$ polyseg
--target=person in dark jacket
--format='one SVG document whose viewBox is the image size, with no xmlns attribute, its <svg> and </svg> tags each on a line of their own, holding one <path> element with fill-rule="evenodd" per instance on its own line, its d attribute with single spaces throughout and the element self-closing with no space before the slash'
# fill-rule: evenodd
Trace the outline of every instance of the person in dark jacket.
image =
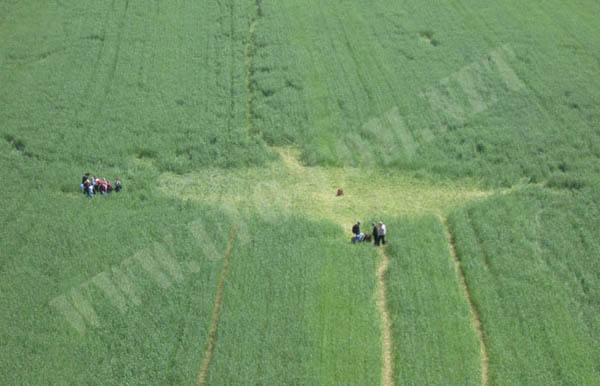
<svg viewBox="0 0 600 386">
<path fill-rule="evenodd" d="M 85 180 L 81 185 L 81 189 L 83 193 L 83 194 L 87 194 L 88 186 L 89 188 L 90 184 L 89 180 Z"/>
<path fill-rule="evenodd" d="M 356 235 L 360 234 L 360 227 L 361 223 L 359 220 L 352 228 L 352 233 Z"/>
<path fill-rule="evenodd" d="M 378 228 L 377 227 L 376 223 L 372 223 L 373 228 L 372 232 L 372 236 L 374 240 L 374 244 L 375 246 L 379 246 Z"/>
<path fill-rule="evenodd" d="M 360 234 L 360 221 L 357 222 L 357 223 L 353 225 L 352 230 L 352 234 L 353 232 L 354 236 L 352 239 L 352 241 L 353 243 L 357 241 Z"/>
</svg>

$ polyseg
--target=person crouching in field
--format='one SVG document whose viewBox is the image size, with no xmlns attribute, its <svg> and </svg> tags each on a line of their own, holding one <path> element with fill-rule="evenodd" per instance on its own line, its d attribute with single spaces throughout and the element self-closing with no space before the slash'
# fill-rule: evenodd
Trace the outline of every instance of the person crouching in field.
<svg viewBox="0 0 600 386">
<path fill-rule="evenodd" d="M 119 192 L 122 188 L 122 184 L 118 177 L 117 177 L 115 181 L 115 188 L 114 188 L 116 192 Z"/>
</svg>

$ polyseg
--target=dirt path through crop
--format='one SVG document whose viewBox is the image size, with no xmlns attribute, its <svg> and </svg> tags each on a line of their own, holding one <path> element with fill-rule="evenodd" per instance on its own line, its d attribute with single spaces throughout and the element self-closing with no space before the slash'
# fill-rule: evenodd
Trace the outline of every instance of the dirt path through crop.
<svg viewBox="0 0 600 386">
<path fill-rule="evenodd" d="M 201 367 L 198 374 L 197 385 L 202 386 L 206 384 L 206 377 L 211 362 L 216 340 L 217 329 L 220 309 L 222 304 L 223 293 L 225 281 L 227 275 L 231 254 L 236 233 L 236 228 L 234 224 L 231 231 L 230 238 L 226 250 L 218 284 L 214 308 L 209 329 L 208 344 L 204 356 Z"/>
<path fill-rule="evenodd" d="M 382 365 L 381 384 L 384 386 L 391 386 L 394 384 L 393 377 L 393 343 L 391 325 L 391 319 L 387 307 L 387 287 L 385 278 L 389 267 L 389 257 L 386 253 L 384 247 L 378 248 L 378 252 L 381 257 L 381 262 L 377 270 L 378 297 L 377 301 L 382 327 Z"/>
<path fill-rule="evenodd" d="M 438 217 L 444 227 L 445 234 L 449 247 L 450 253 L 459 282 L 469 306 L 470 312 L 472 316 L 475 330 L 480 343 L 481 376 L 481 382 L 483 386 L 489 386 L 489 360 L 485 335 L 482 326 L 480 315 L 472 299 L 466 280 L 460 261 L 457 257 L 455 249 L 454 240 L 450 232 L 446 217 L 439 215 Z"/>
</svg>

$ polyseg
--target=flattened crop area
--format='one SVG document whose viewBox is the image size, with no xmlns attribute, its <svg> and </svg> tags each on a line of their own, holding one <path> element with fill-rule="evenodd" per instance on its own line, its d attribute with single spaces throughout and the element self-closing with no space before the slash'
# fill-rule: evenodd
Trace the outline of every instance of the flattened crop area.
<svg viewBox="0 0 600 386">
<path fill-rule="evenodd" d="M 450 3 L 291 0 L 57 1 L 0 1 L 0 376 L 0 384 L 279 385 L 597 385 L 600 378 L 600 192 L 600 77 L 600 6 L 597 1 L 560 2 L 456 0 Z M 123 191 L 88 199 L 78 191 L 82 173 L 123 181 Z M 359 220 L 365 234 L 379 221 L 387 223 L 387 243 L 375 249 L 372 243 L 351 244 L 350 229 Z"/>
</svg>

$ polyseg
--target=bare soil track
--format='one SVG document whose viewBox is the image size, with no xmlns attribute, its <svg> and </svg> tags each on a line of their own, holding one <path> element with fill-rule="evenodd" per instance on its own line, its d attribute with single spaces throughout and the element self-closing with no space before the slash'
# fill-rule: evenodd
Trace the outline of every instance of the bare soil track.
<svg viewBox="0 0 600 386">
<path fill-rule="evenodd" d="M 377 301 L 382 327 L 382 373 L 381 384 L 384 386 L 391 386 L 394 384 L 393 377 L 393 355 L 392 351 L 393 347 L 391 320 L 387 307 L 387 288 L 385 279 L 389 266 L 389 258 L 383 247 L 382 247 L 377 249 L 381 257 L 381 262 L 377 270 L 378 297 Z"/>
<path fill-rule="evenodd" d="M 481 374 L 481 382 L 483 386 L 489 386 L 489 360 L 485 335 L 482 325 L 479 313 L 472 299 L 460 261 L 457 257 L 454 244 L 454 240 L 448 226 L 447 219 L 440 215 L 438 217 L 444 226 L 444 229 L 448 243 L 450 253 L 459 282 L 469 306 L 470 311 L 473 319 L 473 324 L 478 338 L 480 342 Z"/>
<path fill-rule="evenodd" d="M 224 260 L 220 275 L 215 302 L 214 308 L 209 329 L 208 342 L 201 367 L 198 374 L 197 385 L 202 386 L 206 384 L 206 377 L 211 361 L 216 341 L 216 337 L 218 324 L 219 314 L 222 303 L 224 286 L 233 247 L 236 231 L 235 224 L 231 230 L 229 242 L 225 253 Z"/>
</svg>

